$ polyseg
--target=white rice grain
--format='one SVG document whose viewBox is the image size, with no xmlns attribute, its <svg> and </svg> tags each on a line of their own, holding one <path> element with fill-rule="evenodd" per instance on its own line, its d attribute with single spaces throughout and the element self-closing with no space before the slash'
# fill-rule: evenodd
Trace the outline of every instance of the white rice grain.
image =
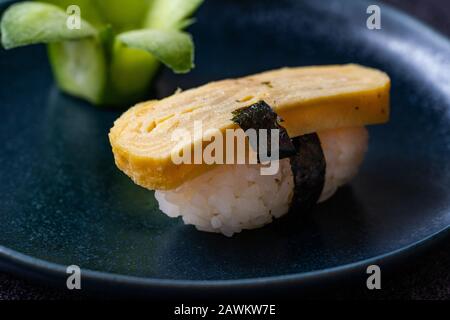
<svg viewBox="0 0 450 320">
<path fill-rule="evenodd" d="M 293 195 L 294 182 L 289 159 L 279 160 L 279 170 L 276 175 L 265 176 L 260 174 L 260 165 L 222 165 L 196 178 L 185 183 L 176 189 L 165 191 L 154 191 L 161 210 L 170 217 L 182 216 L 184 223 L 193 225 L 200 231 L 217 232 L 230 236 L 245 229 L 254 229 L 272 222 L 273 218 L 279 218 L 288 212 Z M 319 134 L 326 162 L 326 175 L 325 184 L 319 202 L 324 201 L 333 195 L 337 188 L 347 183 L 357 172 L 367 150 L 368 136 L 367 130 L 363 127 L 357 127 L 325 131 Z"/>
</svg>

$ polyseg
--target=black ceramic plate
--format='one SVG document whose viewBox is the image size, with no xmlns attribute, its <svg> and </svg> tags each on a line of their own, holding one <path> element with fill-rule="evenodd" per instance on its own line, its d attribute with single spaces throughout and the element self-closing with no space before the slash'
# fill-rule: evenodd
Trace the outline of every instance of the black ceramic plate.
<svg viewBox="0 0 450 320">
<path fill-rule="evenodd" d="M 44 47 L 38 46 L 0 52 L 0 265 L 3 269 L 65 285 L 65 266 L 74 264 L 82 267 L 84 287 L 102 285 L 108 288 L 141 290 L 199 290 L 214 288 L 250 288 L 311 283 L 355 271 L 373 262 L 381 263 L 409 252 L 449 229 L 450 221 L 450 45 L 447 40 L 416 21 L 380 3 L 382 18 L 382 30 L 367 30 L 366 25 L 368 3 L 361 1 L 290 1 L 210 0 L 199 10 L 197 22 L 191 29 L 197 43 L 196 70 L 182 77 L 163 70 L 155 85 L 155 96 L 162 97 L 172 93 L 177 87 L 188 88 L 213 80 L 244 75 L 277 67 L 321 64 L 358 63 L 382 69 L 392 77 L 392 118 L 389 124 L 370 127 L 371 140 L 369 153 L 359 176 L 327 202 L 318 206 L 311 214 L 300 219 L 292 216 L 284 218 L 262 229 L 244 232 L 232 238 L 200 232 L 160 213 L 151 192 L 138 187 L 115 167 L 107 136 L 109 129 L 120 113 L 99 109 L 60 93 L 55 87 L 46 58 Z"/>
</svg>

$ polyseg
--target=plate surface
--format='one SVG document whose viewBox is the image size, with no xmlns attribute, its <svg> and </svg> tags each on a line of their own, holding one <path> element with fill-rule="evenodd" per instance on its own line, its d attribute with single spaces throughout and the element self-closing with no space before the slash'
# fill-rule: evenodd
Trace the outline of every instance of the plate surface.
<svg viewBox="0 0 450 320">
<path fill-rule="evenodd" d="M 244 75 L 277 67 L 354 62 L 382 69 L 392 77 L 392 118 L 388 125 L 370 127 L 371 141 L 368 155 L 359 175 L 352 183 L 305 217 L 290 215 L 262 229 L 243 232 L 230 239 L 219 235 L 200 232 L 160 213 L 151 192 L 138 187 L 115 167 L 107 135 L 119 112 L 99 109 L 60 93 L 53 83 L 43 46 L 37 46 L 0 52 L 0 265 L 3 269 L 34 277 L 49 279 L 64 286 L 65 266 L 75 264 L 82 268 L 86 285 L 106 284 L 115 288 L 170 289 L 273 285 L 306 283 L 349 272 L 368 263 L 401 256 L 450 228 L 450 45 L 448 41 L 416 21 L 382 4 L 382 30 L 367 30 L 366 25 L 368 3 L 361 1 L 286 1 L 215 0 L 206 2 L 197 15 L 197 22 L 191 29 L 196 41 L 196 70 L 182 77 L 165 70 L 157 78 L 154 95 L 159 98 L 170 94 L 178 87 L 185 89 L 213 80 Z"/>
</svg>

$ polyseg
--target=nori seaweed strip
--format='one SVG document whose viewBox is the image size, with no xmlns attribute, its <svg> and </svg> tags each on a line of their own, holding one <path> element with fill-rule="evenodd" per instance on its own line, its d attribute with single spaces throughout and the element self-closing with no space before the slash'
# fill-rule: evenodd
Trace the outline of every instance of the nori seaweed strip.
<svg viewBox="0 0 450 320">
<path fill-rule="evenodd" d="M 318 135 L 316 133 L 312 133 L 294 138 L 293 142 L 298 153 L 290 158 L 290 162 L 294 178 L 294 194 L 290 209 L 299 212 L 307 212 L 316 204 L 322 192 L 325 182 L 326 162 Z"/>
<path fill-rule="evenodd" d="M 243 130 L 254 129 L 280 129 L 279 154 L 280 159 L 290 157 L 290 162 L 294 179 L 294 194 L 290 209 L 301 213 L 309 211 L 317 202 L 322 192 L 325 183 L 326 163 L 319 137 L 316 133 L 309 134 L 290 139 L 285 128 L 278 124 L 281 120 L 271 107 L 263 101 L 259 102 L 248 107 L 242 108 L 234 111 L 232 120 L 240 126 Z M 271 144 L 270 135 L 268 135 L 268 142 L 267 150 L 270 150 Z"/>
<path fill-rule="evenodd" d="M 295 155 L 297 151 L 292 141 L 289 137 L 285 128 L 279 124 L 282 120 L 267 103 L 263 101 L 260 101 L 247 107 L 241 108 L 234 111 L 232 121 L 239 125 L 244 131 L 251 129 L 255 129 L 257 133 L 257 142 L 259 145 L 259 129 L 268 129 L 267 140 L 267 155 L 271 158 L 271 133 L 270 129 L 279 129 L 279 159 L 286 158 Z M 254 150 L 258 151 L 258 145 L 255 146 L 251 145 Z M 258 162 L 259 160 L 259 151 L 258 153 Z"/>
</svg>

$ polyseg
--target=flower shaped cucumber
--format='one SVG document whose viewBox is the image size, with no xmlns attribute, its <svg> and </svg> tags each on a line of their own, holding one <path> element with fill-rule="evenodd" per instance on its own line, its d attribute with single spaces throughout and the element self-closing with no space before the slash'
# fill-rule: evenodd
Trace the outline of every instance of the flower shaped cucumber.
<svg viewBox="0 0 450 320">
<path fill-rule="evenodd" d="M 181 31 L 193 22 L 190 17 L 204 0 L 43 0 L 38 2 L 22 2 L 14 4 L 5 11 L 1 23 L 1 39 L 3 46 L 7 49 L 38 43 L 48 43 L 48 55 L 56 81 L 62 90 L 75 96 L 83 98 L 96 105 L 127 105 L 145 98 L 147 94 L 152 80 L 161 63 L 172 69 L 176 73 L 187 73 L 193 68 L 194 46 L 190 34 Z M 77 28 L 71 28 L 69 19 L 78 18 Z M 71 15 L 72 8 L 80 8 L 79 17 Z"/>
</svg>

